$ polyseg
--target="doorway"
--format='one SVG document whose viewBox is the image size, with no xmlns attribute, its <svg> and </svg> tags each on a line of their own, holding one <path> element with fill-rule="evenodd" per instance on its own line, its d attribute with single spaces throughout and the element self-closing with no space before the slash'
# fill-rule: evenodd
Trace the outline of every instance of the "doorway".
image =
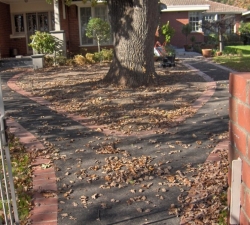
<svg viewBox="0 0 250 225">
<path fill-rule="evenodd" d="M 28 54 L 32 54 L 32 49 L 29 45 L 31 42 L 30 36 L 36 33 L 35 32 L 35 31 L 48 32 L 54 29 L 54 15 L 51 11 L 51 13 L 47 12 L 41 12 L 37 13 L 27 13 L 26 15 L 27 33 L 27 52 Z"/>
</svg>

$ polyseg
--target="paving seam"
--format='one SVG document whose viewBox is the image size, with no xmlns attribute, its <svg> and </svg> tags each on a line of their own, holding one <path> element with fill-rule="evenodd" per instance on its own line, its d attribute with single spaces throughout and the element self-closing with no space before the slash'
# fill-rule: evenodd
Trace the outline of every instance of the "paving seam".
<svg viewBox="0 0 250 225">
<path fill-rule="evenodd" d="M 40 175 L 42 177 L 41 180 L 46 179 L 46 181 L 50 180 L 51 185 L 44 186 L 35 185 L 35 190 L 38 193 L 34 196 L 37 201 L 33 210 L 32 224 L 37 225 L 41 224 L 48 225 L 53 225 L 57 224 L 57 213 L 58 207 L 57 196 L 53 197 L 56 201 L 50 202 L 51 198 L 47 198 L 43 196 L 38 192 L 42 190 L 53 191 L 56 193 L 57 189 L 56 183 L 56 179 L 50 179 L 43 175 L 44 171 L 40 169 L 35 170 L 36 175 L 33 179 L 33 183 L 39 182 L 37 183 L 43 185 L 36 177 Z M 20 137 L 20 142 L 27 144 L 28 148 L 32 148 L 29 150 L 39 149 L 43 149 L 44 147 L 34 136 L 23 128 L 23 127 L 13 120 L 8 120 L 12 132 L 18 137 Z M 207 83 L 207 90 L 203 92 L 199 98 L 194 102 L 192 106 L 196 112 L 199 109 L 212 97 L 215 92 L 216 86 L 216 82 L 206 74 L 185 63 L 182 63 L 186 66 L 191 69 L 196 71 L 198 75 L 204 78 Z M 23 72 L 14 76 L 8 80 L 7 84 L 11 89 L 24 96 L 36 102 L 41 105 L 49 107 L 53 104 L 46 100 L 41 97 L 36 97 L 32 96 L 32 93 L 26 91 L 19 87 L 17 84 L 18 79 L 25 74 Z M 73 120 L 79 123 L 92 129 L 94 128 L 98 128 L 101 126 L 92 126 L 86 123 L 81 122 L 84 118 L 80 116 L 61 110 L 56 112 L 64 115 Z M 210 154 L 206 161 L 218 161 L 219 157 L 215 150 L 218 149 L 218 146 L 224 145 L 225 140 L 224 142 L 220 142 Z M 104 129 L 101 131 L 105 134 L 119 135 L 123 136 L 125 135 L 108 129 Z M 46 162 L 51 160 L 38 157 L 34 163 L 37 165 Z M 185 120 L 189 115 L 184 115 L 175 120 L 177 122 L 181 122 Z M 51 175 L 55 177 L 55 172 L 53 164 L 50 168 L 52 170 Z M 46 213 L 42 213 L 38 210 L 40 210 L 41 206 L 45 208 Z M 141 135 L 149 134 L 149 132 L 144 132 L 146 133 Z M 24 136 L 24 132 L 26 137 L 22 137 L 20 135 Z M 32 145 L 31 146 L 30 141 L 33 141 Z"/>
</svg>

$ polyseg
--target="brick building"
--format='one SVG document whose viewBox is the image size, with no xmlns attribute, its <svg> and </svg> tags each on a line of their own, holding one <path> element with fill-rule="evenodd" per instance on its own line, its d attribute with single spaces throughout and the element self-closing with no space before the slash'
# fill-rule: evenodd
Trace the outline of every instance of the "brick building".
<svg viewBox="0 0 250 225">
<path fill-rule="evenodd" d="M 32 55 L 32 50 L 28 45 L 30 42 L 30 36 L 37 30 L 49 32 L 54 30 L 59 33 L 61 32 L 65 45 L 65 51 L 74 54 L 82 52 L 87 49 L 93 51 L 97 51 L 97 45 L 95 41 L 85 36 L 85 27 L 90 17 L 99 17 L 108 20 L 107 5 L 100 3 L 94 7 L 89 4 L 83 4 L 82 1 L 73 1 L 71 6 L 66 6 L 62 0 L 54 1 L 54 4 L 49 4 L 44 0 L 0 0 L 0 51 L 2 57 L 6 57 L 18 55 Z M 230 32 L 237 32 L 242 13 L 246 13 L 247 10 L 206 0 L 162 0 L 161 24 L 170 21 L 170 25 L 175 28 L 175 35 L 172 39 L 171 44 L 177 47 L 182 47 L 186 40 L 181 31 L 183 24 L 191 23 L 193 28 L 192 35 L 196 37 L 196 41 L 204 42 L 204 32 L 197 26 L 205 19 L 217 19 L 222 15 L 229 14 L 235 16 L 235 23 Z M 105 46 L 112 46 L 112 41 L 110 40 Z"/>
</svg>

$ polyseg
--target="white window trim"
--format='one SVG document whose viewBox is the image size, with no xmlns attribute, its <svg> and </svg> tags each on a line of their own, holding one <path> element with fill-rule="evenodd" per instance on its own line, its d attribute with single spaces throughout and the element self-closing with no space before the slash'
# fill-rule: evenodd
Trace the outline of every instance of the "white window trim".
<svg viewBox="0 0 250 225">
<path fill-rule="evenodd" d="M 21 38 L 26 37 L 26 14 L 24 13 L 15 13 L 11 14 L 11 27 L 12 35 L 11 33 L 10 38 Z M 15 29 L 15 21 L 14 17 L 17 15 L 21 15 L 23 16 L 24 30 L 23 32 L 16 32 Z"/>
<path fill-rule="evenodd" d="M 11 33 L 10 38 L 14 39 L 15 38 L 27 38 L 27 22 L 26 17 L 27 13 L 31 13 L 29 12 L 24 12 L 22 13 L 12 13 L 11 16 L 11 27 L 12 35 Z M 15 24 L 14 17 L 15 15 L 19 15 L 21 14 L 23 15 L 24 27 L 24 32 L 20 32 L 20 33 L 15 31 Z M 52 30 L 52 18 L 51 13 L 52 15 L 53 11 L 43 11 L 48 13 L 49 27 L 49 29 Z M 35 14 L 40 13 L 36 11 Z"/>
<path fill-rule="evenodd" d="M 82 3 L 77 3 L 76 1 L 76 5 L 78 8 L 78 19 L 79 29 L 79 33 L 80 47 L 90 47 L 97 46 L 97 42 L 94 40 L 93 39 L 93 44 L 82 44 L 81 31 L 81 16 L 80 12 L 81 8 L 83 8 L 87 7 L 87 8 L 91 7 L 91 15 L 95 16 L 94 7 L 91 6 L 91 4 L 87 4 L 83 5 Z M 106 6 L 107 8 L 107 6 L 103 4 L 98 4 L 101 6 Z M 106 11 L 106 15 L 108 19 L 108 11 Z M 102 2 L 104 1 L 99 1 Z"/>
<path fill-rule="evenodd" d="M 188 14 L 188 19 L 190 24 L 190 17 L 191 13 L 195 13 L 193 12 L 198 13 L 199 21 L 198 20 L 199 25 L 203 24 L 202 23 L 202 13 L 198 11 L 189 11 Z M 195 31 L 191 31 L 191 33 L 202 33 L 203 31 L 202 32 L 202 28 L 200 25 L 200 27 L 199 30 Z"/>
</svg>

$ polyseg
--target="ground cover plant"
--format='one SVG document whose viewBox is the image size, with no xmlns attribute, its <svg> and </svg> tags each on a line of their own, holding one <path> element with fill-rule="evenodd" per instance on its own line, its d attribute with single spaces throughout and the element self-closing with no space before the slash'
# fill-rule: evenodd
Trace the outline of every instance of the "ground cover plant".
<svg viewBox="0 0 250 225">
<path fill-rule="evenodd" d="M 31 166 L 30 168 L 32 158 L 32 154 L 28 153 L 24 147 L 13 134 L 9 133 L 8 132 L 9 142 L 9 146 L 11 158 L 14 183 L 16 192 L 18 211 L 20 222 L 21 225 L 27 224 L 27 220 L 29 215 L 29 213 L 32 207 L 31 198 L 32 200 L 32 171 Z"/>
</svg>

